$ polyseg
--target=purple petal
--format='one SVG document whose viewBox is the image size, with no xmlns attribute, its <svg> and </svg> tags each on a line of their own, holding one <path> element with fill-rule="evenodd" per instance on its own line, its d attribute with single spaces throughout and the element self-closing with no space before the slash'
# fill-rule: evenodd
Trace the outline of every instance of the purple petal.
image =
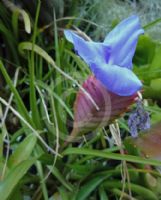
<svg viewBox="0 0 161 200">
<path fill-rule="evenodd" d="M 104 41 L 104 43 L 111 47 L 111 55 L 108 63 L 110 64 L 117 65 L 123 67 L 125 67 L 131 69 L 132 67 L 132 60 L 135 51 L 138 38 L 139 35 L 144 33 L 144 30 L 142 29 L 141 28 L 138 16 L 132 16 L 124 20 L 115 27 L 106 37 Z"/>
<path fill-rule="evenodd" d="M 86 41 L 82 38 L 80 37 L 72 31 L 68 30 L 65 30 L 64 32 L 66 39 L 72 43 L 73 43 L 75 49 L 79 55 L 88 65 L 92 62 L 99 63 L 107 63 L 109 59 L 110 54 L 110 50 L 108 46 L 106 44 L 93 42 L 91 41 Z"/>
<path fill-rule="evenodd" d="M 97 65 L 96 63 L 92 63 L 94 64 L 91 64 L 91 68 L 97 79 L 101 81 L 108 90 L 112 92 L 121 96 L 128 96 L 132 95 L 142 88 L 142 84 L 141 82 L 133 72 L 127 68 L 123 68 L 116 65 L 103 64 Z"/>
</svg>

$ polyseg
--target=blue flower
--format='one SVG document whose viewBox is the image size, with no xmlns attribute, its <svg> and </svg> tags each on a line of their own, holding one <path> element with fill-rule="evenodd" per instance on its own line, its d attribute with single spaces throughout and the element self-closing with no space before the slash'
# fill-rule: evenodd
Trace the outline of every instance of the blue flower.
<svg viewBox="0 0 161 200">
<path fill-rule="evenodd" d="M 92 72 L 93 72 L 97 79 L 101 81 L 102 83 L 108 90 L 121 96 L 128 96 L 132 95 L 141 89 L 142 85 L 141 81 L 137 77 L 132 71 L 132 59 L 134 55 L 137 43 L 138 37 L 139 35 L 144 33 L 144 30 L 141 28 L 138 16 L 134 15 L 124 20 L 115 27 L 105 38 L 104 42 L 100 43 L 101 42 L 86 41 L 72 31 L 68 30 L 64 31 L 67 40 L 74 44 L 74 47 L 78 54 L 89 66 Z"/>
</svg>

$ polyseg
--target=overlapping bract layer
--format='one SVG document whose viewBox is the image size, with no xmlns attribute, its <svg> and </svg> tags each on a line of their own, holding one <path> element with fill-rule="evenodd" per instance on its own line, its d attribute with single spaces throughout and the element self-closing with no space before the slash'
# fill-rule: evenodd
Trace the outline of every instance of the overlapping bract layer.
<svg viewBox="0 0 161 200">
<path fill-rule="evenodd" d="M 74 122 L 72 135 L 71 137 L 75 138 L 77 134 L 82 134 L 88 132 L 92 130 L 95 130 L 108 124 L 119 116 L 126 111 L 131 104 L 134 103 L 137 98 L 137 94 L 136 94 L 129 96 L 120 96 L 111 92 L 107 91 L 107 90 L 101 82 L 93 76 L 91 76 L 83 83 L 83 87 L 90 95 L 99 108 L 99 110 L 97 110 L 93 103 L 91 101 L 89 97 L 81 90 L 78 91 L 74 107 Z"/>
</svg>

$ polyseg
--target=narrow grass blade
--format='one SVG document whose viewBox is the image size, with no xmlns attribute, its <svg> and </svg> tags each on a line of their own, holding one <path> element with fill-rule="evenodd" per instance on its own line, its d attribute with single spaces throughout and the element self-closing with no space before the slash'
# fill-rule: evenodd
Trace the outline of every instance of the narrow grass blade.
<svg viewBox="0 0 161 200">
<path fill-rule="evenodd" d="M 36 13 L 34 27 L 33 37 L 32 44 L 31 55 L 31 59 L 29 56 L 28 62 L 29 60 L 28 66 L 29 64 L 29 76 L 30 94 L 29 92 L 30 98 L 30 106 L 32 113 L 32 119 L 35 124 L 37 128 L 41 128 L 41 122 L 38 108 L 37 103 L 36 93 L 35 84 L 35 55 L 34 46 L 36 41 L 37 29 L 38 19 L 40 11 L 40 4 L 41 6 L 40 0 L 38 2 Z"/>
<path fill-rule="evenodd" d="M 49 169 L 54 176 L 61 182 L 64 187 L 70 191 L 74 190 L 73 189 L 71 185 L 69 185 L 71 184 L 67 182 L 59 170 L 54 166 L 48 166 Z"/>
<path fill-rule="evenodd" d="M 144 164 L 156 166 L 161 166 L 161 161 L 149 159 L 147 159 L 137 156 L 128 155 L 124 155 L 116 153 L 107 153 L 103 151 L 95 150 L 80 148 L 68 148 L 61 154 L 66 155 L 75 155 L 73 154 L 80 155 L 90 155 L 94 157 L 99 157 L 107 159 L 122 160 L 128 161 L 128 162 Z"/>
<path fill-rule="evenodd" d="M 84 185 L 83 186 L 79 191 L 77 195 L 77 198 L 75 199 L 80 200 L 85 200 L 89 197 L 90 193 L 96 189 L 97 186 L 98 188 L 98 184 L 99 185 L 109 176 L 107 175 L 105 176 L 101 176 L 95 177 L 89 181 Z"/>
<path fill-rule="evenodd" d="M 12 26 L 15 34 L 18 39 L 18 21 L 20 17 L 21 16 L 24 22 L 25 31 L 29 34 L 31 33 L 31 25 L 30 18 L 26 11 L 22 9 L 18 8 L 17 8 L 13 11 L 12 18 Z"/>
<path fill-rule="evenodd" d="M 131 183 L 130 185 L 132 192 L 136 193 L 137 194 L 147 200 L 158 200 L 157 196 L 150 190 L 141 186 L 134 184 Z M 111 181 L 105 181 L 103 184 L 104 188 L 106 188 L 108 190 L 112 188 L 118 188 L 122 189 L 122 183 L 119 181 L 115 181 L 109 180 Z M 128 189 L 128 184 L 125 184 L 125 189 Z"/>
</svg>

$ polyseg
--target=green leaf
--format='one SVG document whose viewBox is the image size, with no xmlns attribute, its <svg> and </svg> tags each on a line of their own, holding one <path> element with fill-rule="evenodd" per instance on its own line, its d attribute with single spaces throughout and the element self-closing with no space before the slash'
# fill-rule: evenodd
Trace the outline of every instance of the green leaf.
<svg viewBox="0 0 161 200">
<path fill-rule="evenodd" d="M 155 53 L 156 43 L 147 35 L 143 35 L 139 37 L 139 39 L 136 51 L 134 58 L 134 62 L 137 66 L 142 65 L 149 64 L 151 63 Z"/>
<path fill-rule="evenodd" d="M 145 86 L 145 88 L 144 97 L 146 98 L 161 99 L 161 94 L 160 96 L 161 90 L 161 78 L 153 78 L 152 80 L 151 78 L 150 84 L 149 86 Z M 160 70 L 161 72 L 161 68 L 160 66 Z M 159 73 L 158 69 L 157 72 Z M 160 75 L 161 77 L 161 74 Z"/>
<path fill-rule="evenodd" d="M 160 46 L 156 49 L 155 54 L 153 58 L 152 62 L 149 67 L 149 72 L 151 79 L 154 78 L 159 78 L 161 75 L 161 55 L 160 57 L 161 53 L 161 45 L 158 45 Z"/>
<path fill-rule="evenodd" d="M 24 22 L 25 31 L 29 34 L 31 33 L 31 25 L 30 18 L 26 11 L 17 7 L 13 12 L 12 19 L 12 26 L 14 30 L 14 32 L 17 38 L 18 36 L 18 21 L 20 14 Z"/>
<path fill-rule="evenodd" d="M 31 33 L 31 24 L 29 16 L 26 12 L 25 10 L 21 9 L 20 12 L 23 18 L 24 22 L 25 30 L 27 33 Z"/>
<path fill-rule="evenodd" d="M 65 200 L 70 200 L 68 199 L 72 200 L 73 199 L 69 198 L 69 195 L 65 188 L 63 188 L 62 186 L 58 188 L 59 193 L 57 193 L 55 194 L 53 199 L 51 200 L 60 200 L 58 199 Z"/>
<path fill-rule="evenodd" d="M 69 148 L 65 150 L 62 154 L 63 155 L 70 155 L 74 154 L 83 155 L 90 155 L 94 157 L 99 157 L 107 159 L 122 160 L 124 160 L 135 163 L 147 164 L 155 166 L 161 166 L 161 161 L 151 159 L 147 159 L 139 157 L 140 156 L 124 155 L 116 153 L 107 153 L 103 151 L 99 150 L 95 150 L 82 148 Z"/>
<path fill-rule="evenodd" d="M 33 48 L 34 52 L 41 56 L 43 58 L 49 63 L 53 66 L 55 66 L 55 64 L 54 60 L 50 57 L 48 53 L 42 49 L 42 48 L 35 44 L 34 45 L 30 42 L 24 42 L 20 43 L 18 47 L 19 51 L 22 55 L 26 56 L 25 50 L 33 51 L 32 50 Z"/>
<path fill-rule="evenodd" d="M 88 196 L 89 196 L 91 192 L 95 190 L 97 186 L 101 184 L 101 182 L 103 182 L 109 175 L 105 176 L 100 176 L 92 178 L 91 180 L 84 185 L 82 187 L 79 191 L 77 195 L 77 198 L 75 199 L 80 200 L 86 200 Z"/>
<path fill-rule="evenodd" d="M 70 183 L 68 183 L 58 169 L 54 166 L 48 166 L 49 170 L 51 170 L 52 174 L 62 183 L 62 185 L 70 191 L 74 190 L 73 189 Z"/>
<path fill-rule="evenodd" d="M 74 200 L 76 199 L 72 197 L 74 196 L 70 197 L 69 198 L 69 193 L 64 189 L 66 188 L 63 188 L 62 186 L 58 188 L 58 192 L 57 192 L 52 196 L 48 199 L 51 200 Z"/>
<path fill-rule="evenodd" d="M 10 196 L 7 200 L 22 200 L 23 198 L 23 194 L 21 190 L 21 186 L 19 184 L 13 191 Z"/>
<path fill-rule="evenodd" d="M 151 80 L 150 87 L 151 87 L 153 91 L 157 93 L 157 92 L 160 93 L 161 93 L 161 78 L 159 78 Z M 158 94 L 159 96 L 161 95 L 159 94 Z M 156 93 L 156 95 L 157 95 L 157 94 Z"/>
<path fill-rule="evenodd" d="M 100 200 L 108 200 L 108 197 L 105 190 L 103 186 L 100 186 L 99 190 L 99 194 Z"/>
<path fill-rule="evenodd" d="M 8 163 L 8 165 L 10 168 L 15 166 L 22 162 L 23 161 L 28 159 L 32 152 L 35 146 L 37 139 L 35 135 L 30 134 L 30 135 L 27 136 L 21 143 L 17 148 L 14 153 L 10 156 Z"/>
<path fill-rule="evenodd" d="M 144 197 L 144 199 L 149 200 L 158 200 L 157 196 L 151 191 L 148 189 L 138 185 L 130 183 L 130 185 L 131 191 L 137 194 L 141 197 Z M 119 181 L 115 181 L 109 180 L 111 181 L 105 181 L 103 184 L 104 188 L 107 188 L 105 189 L 110 190 L 112 188 L 118 188 L 122 189 L 123 186 L 121 182 Z M 126 190 L 130 187 L 129 186 L 126 182 L 125 184 L 125 188 Z"/>
<path fill-rule="evenodd" d="M 1 196 L 1 200 L 7 200 L 7 199 L 10 195 L 19 182 L 26 173 L 29 168 L 34 164 L 35 160 L 36 159 L 31 159 L 33 160 L 27 160 L 22 162 L 18 165 L 11 169 L 7 176 L 4 180 L 0 182 L 0 194 L 4 194 L 2 195 Z"/>
</svg>

